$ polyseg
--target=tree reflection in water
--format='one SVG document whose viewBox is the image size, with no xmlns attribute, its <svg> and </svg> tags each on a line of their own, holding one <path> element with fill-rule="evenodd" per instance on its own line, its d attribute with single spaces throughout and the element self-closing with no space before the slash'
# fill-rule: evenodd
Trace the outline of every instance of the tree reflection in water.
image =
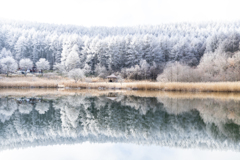
<svg viewBox="0 0 240 160">
<path fill-rule="evenodd" d="M 141 97 L 128 95 L 118 95 L 113 99 L 109 99 L 108 95 L 96 96 L 85 96 L 76 94 L 72 96 L 64 96 L 50 99 L 46 98 L 41 98 L 23 99 L 3 97 L 0 100 L 0 146 L 1 150 L 6 149 L 21 148 L 46 145 L 82 143 L 88 141 L 95 143 L 102 143 L 109 142 L 116 143 L 153 144 L 164 146 L 187 148 L 229 149 L 239 151 L 239 145 L 240 137 L 239 131 L 240 119 L 239 100 L 228 100 L 226 101 L 214 99 L 186 98 L 173 98 Z"/>
</svg>

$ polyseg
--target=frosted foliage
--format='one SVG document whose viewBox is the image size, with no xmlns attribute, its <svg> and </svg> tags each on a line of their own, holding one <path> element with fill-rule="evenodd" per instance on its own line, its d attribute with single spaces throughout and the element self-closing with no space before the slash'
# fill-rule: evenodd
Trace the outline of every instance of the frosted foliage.
<svg viewBox="0 0 240 160">
<path fill-rule="evenodd" d="M 33 66 L 33 62 L 29 59 L 21 59 L 19 63 L 20 68 L 25 69 L 23 70 L 31 69 Z"/>
<path fill-rule="evenodd" d="M 213 52 L 215 53 L 206 53 L 202 58 L 199 65 L 196 68 L 192 68 L 186 65 L 182 64 L 178 62 L 173 63 L 169 63 L 165 68 L 162 74 L 159 74 L 157 80 L 159 81 L 163 81 L 167 82 L 171 81 L 176 82 L 195 82 L 228 81 L 236 81 L 240 80 L 240 76 L 237 76 L 240 70 L 239 69 L 240 65 L 239 60 L 239 52 L 234 53 L 232 57 L 231 57 L 225 53 Z"/>
<path fill-rule="evenodd" d="M 87 75 L 91 73 L 91 67 L 87 64 L 86 63 L 83 69 L 85 75 Z"/>
<path fill-rule="evenodd" d="M 31 104 L 20 104 L 19 107 L 19 112 L 23 114 L 28 114 L 32 111 L 33 107 Z"/>
<path fill-rule="evenodd" d="M 158 75 L 157 80 L 157 81 L 164 82 L 193 82 L 202 80 L 199 78 L 201 78 L 199 72 L 200 74 L 200 70 L 194 69 L 186 65 L 182 64 L 178 63 L 180 62 L 174 62 L 176 63 L 171 63 L 167 64 L 167 65 L 164 70 L 162 74 Z"/>
<path fill-rule="evenodd" d="M 149 65 L 146 60 L 142 60 L 140 63 L 140 65 L 144 72 L 145 72 L 149 69 Z"/>
<path fill-rule="evenodd" d="M 77 67 L 79 62 L 80 62 L 80 60 L 77 52 L 73 50 L 73 51 L 70 52 L 66 60 L 66 67 L 69 69 L 67 70 L 71 70 Z"/>
<path fill-rule="evenodd" d="M 69 78 L 71 78 L 75 80 L 75 82 L 76 82 L 84 78 L 85 78 L 84 72 L 80 69 L 75 69 L 71 70 L 68 74 Z"/>
<path fill-rule="evenodd" d="M 104 77 L 108 76 L 108 70 L 107 72 L 106 67 L 98 65 L 97 64 L 95 71 L 98 77 L 102 78 L 106 78 Z M 88 65 L 84 67 L 84 72 L 85 74 L 89 74 L 90 72 L 90 66 Z"/>
<path fill-rule="evenodd" d="M 15 72 L 17 69 L 17 64 L 15 60 L 11 57 L 7 57 L 0 60 L 0 63 L 1 61 L 0 67 L 2 67 L 2 70 L 8 73 L 9 72 Z"/>
<path fill-rule="evenodd" d="M 58 63 L 54 65 L 53 68 L 54 70 L 58 70 L 56 71 L 60 73 L 61 74 L 67 73 L 66 72 L 66 66 L 60 63 Z"/>
<path fill-rule="evenodd" d="M 68 48 L 68 46 L 67 45 L 63 45 L 63 47 L 61 48 L 63 48 L 61 56 L 61 62 L 64 66 L 66 61 L 66 60 L 69 53 Z"/>
<path fill-rule="evenodd" d="M 43 114 L 49 110 L 49 104 L 47 103 L 37 103 L 36 108 L 35 109 L 40 113 L 38 114 Z"/>
<path fill-rule="evenodd" d="M 138 80 L 143 79 L 147 79 L 147 76 L 148 78 L 152 70 L 146 60 L 141 60 L 140 63 L 140 65 L 138 65 L 132 66 L 132 67 L 125 70 L 122 70 L 122 75 L 123 77 L 127 76 L 127 78 L 132 79 L 136 79 Z"/>
<path fill-rule="evenodd" d="M 41 58 L 37 63 L 36 61 L 36 65 L 38 69 L 43 70 L 48 70 L 50 67 L 49 63 L 45 58 Z"/>
<path fill-rule="evenodd" d="M 7 50 L 5 49 L 7 48 L 3 48 L 0 53 L 0 59 L 8 57 L 12 57 L 12 55 L 11 51 Z"/>
</svg>

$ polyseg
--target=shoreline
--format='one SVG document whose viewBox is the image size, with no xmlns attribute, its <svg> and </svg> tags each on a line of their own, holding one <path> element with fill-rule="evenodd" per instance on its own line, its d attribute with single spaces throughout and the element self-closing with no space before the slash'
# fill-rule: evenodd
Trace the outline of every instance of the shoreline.
<svg viewBox="0 0 240 160">
<path fill-rule="evenodd" d="M 30 96 L 45 96 L 49 98 L 52 97 L 82 95 L 86 95 L 98 96 L 107 95 L 110 93 L 114 93 L 118 95 L 134 96 L 143 97 L 153 97 L 162 98 L 181 99 L 217 99 L 225 101 L 227 100 L 231 100 L 240 101 L 240 93 L 238 92 L 228 92 L 230 93 L 224 92 L 175 92 L 167 91 L 169 92 L 161 91 L 157 91 L 135 90 L 107 90 L 85 89 L 62 89 L 50 88 L 32 89 L 28 88 L 28 89 L 24 88 L 26 89 L 0 89 L 0 98 L 8 96 L 8 97 L 15 96 L 19 97 Z"/>
<path fill-rule="evenodd" d="M 31 89 L 45 88 L 74 89 L 87 89 L 110 90 L 139 90 L 160 91 L 183 92 L 240 92 L 240 82 L 201 82 L 197 83 L 173 82 L 169 82 L 165 83 L 161 82 L 139 81 L 117 83 L 115 82 L 79 82 L 75 83 L 73 80 L 65 79 L 57 79 L 35 78 L 25 77 L 23 78 L 5 78 L 0 80 L 0 89 L 22 89 L 26 88 Z"/>
</svg>

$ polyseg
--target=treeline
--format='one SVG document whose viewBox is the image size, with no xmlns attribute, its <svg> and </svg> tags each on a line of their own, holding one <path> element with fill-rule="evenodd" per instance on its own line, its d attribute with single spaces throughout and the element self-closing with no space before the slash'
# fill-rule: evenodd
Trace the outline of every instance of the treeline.
<svg viewBox="0 0 240 160">
<path fill-rule="evenodd" d="M 119 72 L 124 78 L 139 79 L 156 79 L 157 75 L 161 73 L 168 63 L 178 62 L 187 66 L 194 67 L 198 65 L 202 56 L 206 53 L 214 52 L 225 53 L 231 57 L 233 52 L 239 51 L 240 34 L 240 22 L 224 23 L 186 23 L 164 24 L 156 26 L 117 27 L 86 27 L 66 25 L 61 25 L 37 23 L 14 21 L 0 20 L 0 59 L 10 55 L 17 61 L 28 58 L 35 64 L 41 58 L 45 58 L 50 64 L 50 69 L 54 69 L 54 65 L 57 65 L 56 69 L 61 68 L 65 70 L 76 68 L 84 69 L 87 75 L 102 76 L 107 74 Z M 59 67 L 60 64 L 64 66 Z"/>
</svg>

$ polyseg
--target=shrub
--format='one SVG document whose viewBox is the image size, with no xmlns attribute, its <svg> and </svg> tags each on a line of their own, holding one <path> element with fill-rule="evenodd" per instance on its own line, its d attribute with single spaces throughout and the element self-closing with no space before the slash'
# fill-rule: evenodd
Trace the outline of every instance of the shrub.
<svg viewBox="0 0 240 160">
<path fill-rule="evenodd" d="M 68 74 L 69 78 L 71 78 L 75 80 L 75 83 L 77 83 L 77 81 L 82 79 L 85 78 L 84 72 L 80 69 L 75 69 L 71 70 Z"/>
</svg>

